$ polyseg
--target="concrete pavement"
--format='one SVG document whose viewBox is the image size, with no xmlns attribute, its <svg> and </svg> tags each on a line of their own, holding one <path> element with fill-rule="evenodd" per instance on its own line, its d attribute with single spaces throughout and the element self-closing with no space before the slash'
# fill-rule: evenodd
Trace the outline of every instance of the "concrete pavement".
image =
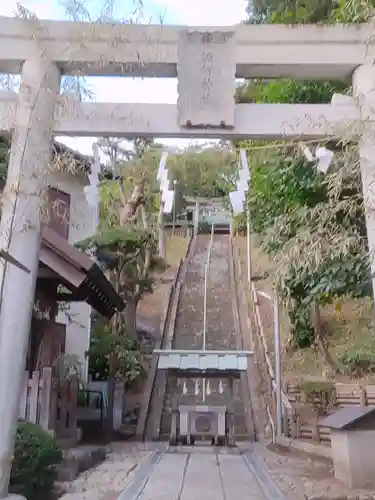
<svg viewBox="0 0 375 500">
<path fill-rule="evenodd" d="M 267 500 L 255 476 L 244 457 L 237 452 L 213 453 L 206 450 L 197 448 L 192 451 L 166 452 L 160 455 L 160 460 L 148 471 L 148 475 L 140 484 L 139 490 L 130 496 L 125 491 L 118 500 L 196 500 L 203 498 L 207 500 L 237 500 L 242 497 L 251 500 Z"/>
</svg>

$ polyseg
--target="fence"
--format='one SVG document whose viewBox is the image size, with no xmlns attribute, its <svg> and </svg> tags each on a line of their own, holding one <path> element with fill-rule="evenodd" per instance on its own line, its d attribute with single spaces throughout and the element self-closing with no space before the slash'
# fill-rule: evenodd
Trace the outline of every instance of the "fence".
<svg viewBox="0 0 375 500">
<path fill-rule="evenodd" d="M 334 399 L 332 403 L 333 410 L 339 408 L 354 406 L 375 406 L 375 385 L 365 384 L 361 385 L 355 384 L 336 383 Z M 330 445 L 330 433 L 328 428 L 319 426 L 319 418 L 307 421 L 300 415 L 298 410 L 294 410 L 294 421 L 290 423 L 290 431 L 292 436 L 298 439 L 311 440 L 325 444 Z M 296 383 L 289 383 L 285 384 L 285 388 L 289 399 L 293 405 L 300 405 L 304 398 Z"/>
<path fill-rule="evenodd" d="M 304 414 L 303 405 L 303 396 L 296 383 L 286 383 L 282 392 L 283 430 L 284 436 L 296 439 L 311 440 L 322 444 L 331 445 L 329 429 L 319 425 L 319 418 L 315 417 L 311 418 L 311 412 L 308 419 Z M 251 282 L 251 300 L 252 312 L 248 311 L 248 318 L 249 328 L 252 328 L 254 345 L 254 350 L 257 356 L 257 363 L 264 384 L 263 391 L 266 400 L 267 412 L 270 417 L 272 428 L 274 424 L 276 411 L 275 396 L 275 375 L 265 335 L 259 304 L 258 293 L 254 282 Z M 354 406 L 375 406 L 375 385 L 367 384 L 355 384 L 335 383 L 335 399 L 333 403 L 335 408 Z M 239 254 L 238 248 L 235 248 L 237 265 L 241 286 L 245 291 L 248 287 L 243 278 L 242 264 Z"/>
<path fill-rule="evenodd" d="M 339 407 L 358 406 L 375 406 L 375 385 L 365 384 L 362 385 L 356 384 L 335 383 L 335 399 L 334 404 Z M 289 399 L 292 403 L 298 403 L 302 400 L 302 395 L 298 387 L 298 384 L 289 382 L 290 383 L 285 384 L 285 389 L 288 395 Z"/>
<path fill-rule="evenodd" d="M 167 227 L 166 230 L 166 235 L 169 237 L 173 235 L 176 236 L 184 238 L 190 238 L 193 232 L 193 228 L 189 226 L 184 226 L 182 227 L 175 227 L 174 233 L 173 234 L 173 229 L 171 227 Z"/>
<path fill-rule="evenodd" d="M 23 390 L 21 394 L 19 413 L 19 418 L 30 422 L 39 424 L 43 429 L 53 432 L 59 438 L 72 438 L 77 436 L 77 422 L 76 418 L 77 406 L 77 395 L 78 383 L 75 377 L 69 380 L 59 381 L 53 379 L 51 367 L 45 367 L 42 372 L 36 371 L 33 372 L 31 378 L 29 378 L 29 372 L 25 372 L 24 377 Z"/>
<path fill-rule="evenodd" d="M 258 294 L 253 281 L 251 284 L 251 295 L 244 305 L 248 313 L 247 323 L 253 334 L 254 350 L 256 354 L 258 367 L 263 384 L 264 383 L 263 392 L 266 400 L 267 410 L 267 414 L 270 419 L 271 428 L 275 426 L 276 408 L 276 379 L 272 361 L 270 357 L 266 339 L 264 332 L 263 324 L 258 303 Z M 290 423 L 293 422 L 293 407 L 284 391 L 283 390 L 281 395 L 282 403 L 282 410 L 283 434 L 289 436 L 291 432 L 296 432 L 290 429 Z M 242 264 L 239 253 L 238 248 L 235 248 L 237 267 L 241 286 L 244 290 L 248 290 L 248 285 L 244 282 L 243 277 Z M 251 302 L 252 312 L 250 312 L 250 306 L 249 301 Z"/>
<path fill-rule="evenodd" d="M 40 424 L 42 428 L 49 430 L 51 427 L 50 416 L 51 418 L 51 404 L 52 382 L 52 368 L 44 368 L 42 372 L 34 371 L 31 378 L 29 378 L 29 372 L 26 371 L 24 375 L 23 390 L 21 394 L 19 413 L 19 418 L 34 423 Z"/>
</svg>

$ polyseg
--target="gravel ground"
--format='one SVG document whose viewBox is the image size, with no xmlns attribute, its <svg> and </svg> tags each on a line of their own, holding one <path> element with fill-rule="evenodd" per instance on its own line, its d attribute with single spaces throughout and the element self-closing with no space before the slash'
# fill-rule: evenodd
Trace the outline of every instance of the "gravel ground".
<svg viewBox="0 0 375 500">
<path fill-rule="evenodd" d="M 133 443 L 115 443 L 111 445 L 111 450 L 104 462 L 95 468 L 85 472 L 79 476 L 68 486 L 64 483 L 63 487 L 66 492 L 59 500 L 116 500 L 121 491 L 125 489 L 132 479 L 135 470 L 152 452 L 146 449 L 145 445 Z"/>
<path fill-rule="evenodd" d="M 300 500 L 375 500 L 375 491 L 351 490 L 347 488 L 333 477 L 333 471 L 332 462 L 327 459 L 310 458 L 308 454 L 291 451 L 287 451 L 283 448 L 276 449 L 276 451 L 272 451 L 261 444 L 256 444 L 257 455 L 262 461 L 270 474 L 285 494 L 287 499 Z"/>
</svg>

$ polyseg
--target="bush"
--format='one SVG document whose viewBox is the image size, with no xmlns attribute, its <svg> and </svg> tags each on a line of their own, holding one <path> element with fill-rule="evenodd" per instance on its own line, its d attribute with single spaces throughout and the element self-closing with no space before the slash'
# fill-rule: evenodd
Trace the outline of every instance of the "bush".
<svg viewBox="0 0 375 500">
<path fill-rule="evenodd" d="M 63 459 L 62 451 L 52 436 L 45 431 L 38 425 L 23 421 L 18 424 L 10 482 L 10 492 L 23 495 L 29 500 L 35 500 L 40 499 L 42 494 L 48 494 L 52 489 L 54 483 L 57 478 L 57 468 L 61 463 Z"/>
<path fill-rule="evenodd" d="M 375 373 L 375 355 L 369 349 L 363 348 L 359 348 L 361 349 L 351 351 L 347 351 L 342 354 L 339 358 L 340 363 L 345 366 L 345 371 L 351 376 L 360 378 L 366 375 Z"/>
<path fill-rule="evenodd" d="M 247 217 L 245 213 L 244 213 L 232 217 L 232 226 L 233 234 L 237 236 L 246 236 L 247 232 Z"/>
</svg>

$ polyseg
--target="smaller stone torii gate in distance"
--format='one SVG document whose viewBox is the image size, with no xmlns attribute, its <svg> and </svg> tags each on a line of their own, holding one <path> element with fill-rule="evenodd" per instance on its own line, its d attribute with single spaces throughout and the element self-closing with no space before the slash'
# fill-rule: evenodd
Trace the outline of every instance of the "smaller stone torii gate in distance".
<svg viewBox="0 0 375 500">
<path fill-rule="evenodd" d="M 375 249 L 375 187 L 372 179 L 375 166 L 375 141 L 373 131 L 375 112 L 375 44 L 372 25 L 299 26 L 271 25 L 198 28 L 115 24 L 96 24 L 13 19 L 0 17 L 0 72 L 21 74 L 20 94 L 4 93 L 0 94 L 0 133 L 13 134 L 0 230 L 1 240 L 0 248 L 8 252 L 31 271 L 27 274 L 14 266 L 6 266 L 2 276 L 2 297 L 0 326 L 0 498 L 6 498 L 25 354 L 27 345 L 41 236 L 40 228 L 41 190 L 45 184 L 51 157 L 53 135 L 140 137 L 176 137 L 274 139 L 316 139 L 346 135 L 349 129 L 357 134 L 366 207 L 369 248 L 372 256 Z M 144 104 L 84 103 L 59 94 L 61 74 L 77 74 L 88 76 L 123 76 L 178 77 L 178 104 Z M 329 105 L 234 105 L 235 78 L 272 78 L 281 76 L 302 79 L 352 79 L 354 93 L 352 98 L 337 97 Z M 371 258 L 374 276 L 375 264 Z"/>
<path fill-rule="evenodd" d="M 202 350 L 173 350 L 164 349 L 154 350 L 153 354 L 158 356 L 158 370 L 165 371 L 172 387 L 172 412 L 170 436 L 170 444 L 194 444 L 195 439 L 211 440 L 213 444 L 235 446 L 234 409 L 235 396 L 234 381 L 240 379 L 241 373 L 246 373 L 248 365 L 248 358 L 253 353 L 249 351 L 234 351 L 206 350 L 204 346 Z M 202 404 L 186 404 L 187 389 L 185 394 L 180 395 L 177 390 L 178 380 L 183 380 L 186 389 L 187 383 L 195 382 L 196 387 L 202 381 Z M 208 405 L 206 401 L 206 381 L 215 380 L 221 385 L 225 380 L 227 387 L 218 392 L 224 395 L 220 405 Z"/>
</svg>

